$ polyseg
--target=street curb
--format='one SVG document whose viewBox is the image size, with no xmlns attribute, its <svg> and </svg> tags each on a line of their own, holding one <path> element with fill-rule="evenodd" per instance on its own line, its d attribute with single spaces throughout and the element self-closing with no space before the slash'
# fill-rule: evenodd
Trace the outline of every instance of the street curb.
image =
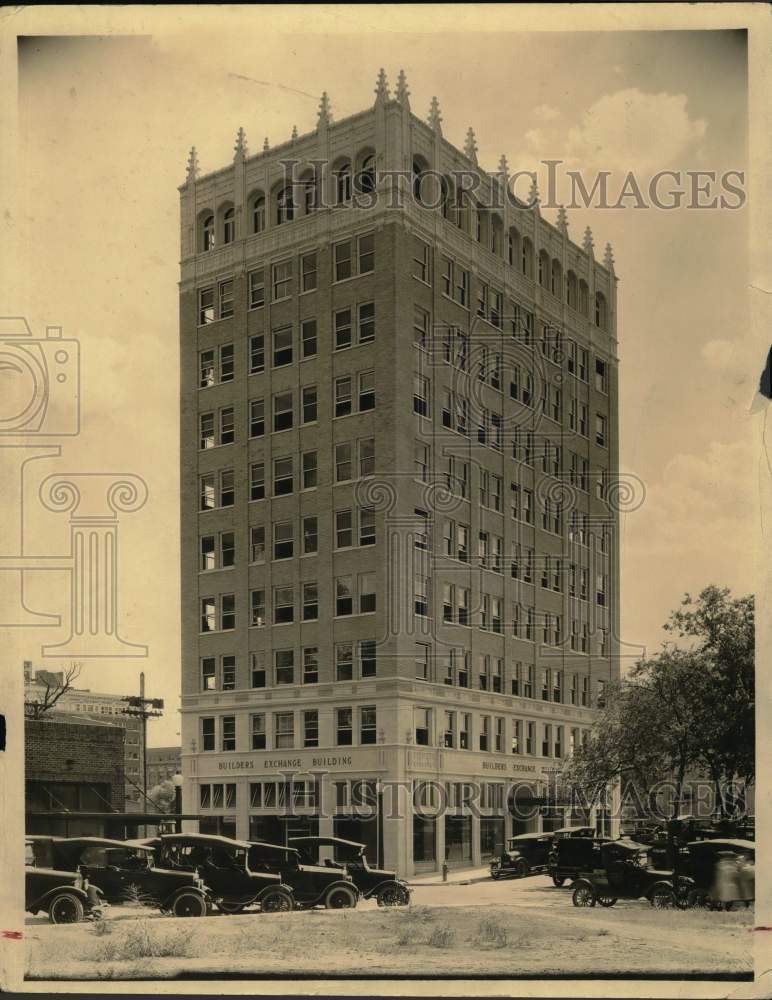
<svg viewBox="0 0 772 1000">
<path fill-rule="evenodd" d="M 485 882 L 490 880 L 490 876 L 483 876 L 464 880 L 441 882 L 408 882 L 407 884 L 413 888 L 450 886 L 469 885 Z"/>
</svg>

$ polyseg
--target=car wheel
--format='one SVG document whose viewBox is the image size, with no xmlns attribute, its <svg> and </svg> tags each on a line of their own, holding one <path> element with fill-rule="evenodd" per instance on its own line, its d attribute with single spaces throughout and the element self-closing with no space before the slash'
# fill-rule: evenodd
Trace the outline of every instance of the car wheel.
<svg viewBox="0 0 772 1000">
<path fill-rule="evenodd" d="M 228 900 L 222 899 L 217 902 L 217 907 L 219 911 L 225 914 L 237 914 L 243 911 L 246 904 Z"/>
<path fill-rule="evenodd" d="M 617 901 L 617 897 L 602 896 L 598 896 L 597 899 L 598 904 L 602 907 L 607 908 L 613 907 Z"/>
<path fill-rule="evenodd" d="M 81 899 L 75 893 L 64 892 L 56 895 L 51 901 L 48 910 L 50 922 L 54 924 L 80 923 L 85 913 Z"/>
<path fill-rule="evenodd" d="M 491 872 L 491 878 L 494 880 L 499 880 L 501 876 L 499 872 Z"/>
<path fill-rule="evenodd" d="M 515 867 L 514 875 L 518 878 L 524 878 L 529 874 L 530 868 L 528 864 L 524 859 L 520 859 Z"/>
<path fill-rule="evenodd" d="M 562 887 L 566 881 L 565 878 L 553 875 L 552 880 L 555 887 Z"/>
<path fill-rule="evenodd" d="M 574 890 L 572 896 L 572 902 L 575 907 L 594 907 L 596 903 L 595 893 L 591 885 L 584 883 L 578 885 Z"/>
<path fill-rule="evenodd" d="M 261 906 L 262 912 L 268 913 L 285 912 L 291 912 L 294 908 L 294 902 L 293 898 L 289 893 L 282 889 L 277 888 L 271 890 L 261 897 Z"/>
<path fill-rule="evenodd" d="M 357 897 L 353 889 L 346 886 L 334 887 L 328 891 L 324 899 L 324 904 L 327 909 L 339 909 L 352 908 L 356 907 Z"/>
<path fill-rule="evenodd" d="M 408 890 L 404 886 L 398 885 L 385 888 L 377 894 L 377 905 L 381 907 L 406 906 L 410 901 L 410 895 Z"/>
<path fill-rule="evenodd" d="M 676 904 L 676 900 L 675 893 L 669 888 L 662 887 L 654 890 L 650 897 L 650 902 L 653 908 L 675 908 Z"/>
<path fill-rule="evenodd" d="M 194 892 L 184 891 L 179 894 L 175 899 L 173 903 L 171 912 L 176 917 L 202 917 L 206 915 L 207 909 L 206 900 L 200 895 Z"/>
</svg>

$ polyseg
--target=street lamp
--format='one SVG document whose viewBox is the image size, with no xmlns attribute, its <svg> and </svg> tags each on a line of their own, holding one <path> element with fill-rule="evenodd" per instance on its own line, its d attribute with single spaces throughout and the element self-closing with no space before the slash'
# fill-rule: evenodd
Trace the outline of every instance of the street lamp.
<svg viewBox="0 0 772 1000">
<path fill-rule="evenodd" d="M 181 833 L 182 795 L 183 776 L 178 769 L 173 776 L 172 781 L 174 786 L 175 800 L 175 812 L 176 816 L 175 825 L 175 832 Z"/>
</svg>

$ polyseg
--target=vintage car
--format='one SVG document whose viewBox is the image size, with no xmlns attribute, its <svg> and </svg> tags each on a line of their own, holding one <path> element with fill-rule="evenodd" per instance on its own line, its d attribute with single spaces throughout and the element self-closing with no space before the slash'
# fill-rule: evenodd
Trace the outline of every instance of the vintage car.
<svg viewBox="0 0 772 1000">
<path fill-rule="evenodd" d="M 222 913 L 238 913 L 250 906 L 259 906 L 262 912 L 292 911 L 295 906 L 293 890 L 280 876 L 276 870 L 256 870 L 251 867 L 249 859 L 250 843 L 220 836 L 200 834 L 166 834 L 144 842 L 154 849 L 157 867 L 170 870 L 197 873 L 203 880 L 211 898 Z"/>
<path fill-rule="evenodd" d="M 625 840 L 605 841 L 600 845 L 598 858 L 594 862 L 598 866 L 576 878 L 572 896 L 573 905 L 577 907 L 595 906 L 596 902 L 605 907 L 612 907 L 620 898 L 629 899 L 647 898 L 653 907 L 666 908 L 677 906 L 672 872 L 653 869 L 647 846 Z"/>
<path fill-rule="evenodd" d="M 717 910 L 729 910 L 740 902 L 747 906 L 753 901 L 755 894 L 755 845 L 752 841 L 736 839 L 713 839 L 690 842 L 678 854 L 676 887 L 679 905 L 683 907 L 702 906 Z"/>
<path fill-rule="evenodd" d="M 307 836 L 289 839 L 289 846 L 300 851 L 302 864 L 337 866 L 350 876 L 358 892 L 364 899 L 375 898 L 379 906 L 399 906 L 408 905 L 410 901 L 410 890 L 406 882 L 397 879 L 395 871 L 383 870 L 370 867 L 365 854 L 365 845 L 340 838 Z M 320 862 L 320 851 L 331 848 L 335 857 Z"/>
<path fill-rule="evenodd" d="M 509 839 L 506 850 L 498 857 L 493 858 L 490 863 L 490 874 L 493 879 L 510 878 L 522 878 L 532 872 L 546 869 L 552 844 L 552 833 L 531 833 L 514 836 Z"/>
<path fill-rule="evenodd" d="M 47 911 L 51 923 L 57 924 L 78 922 L 87 917 L 92 919 L 101 915 L 103 902 L 101 893 L 95 885 L 90 885 L 87 877 L 77 868 L 70 870 L 57 866 L 53 856 L 53 844 L 59 838 L 40 836 L 32 836 L 25 839 L 25 909 L 33 915 L 41 911 Z"/>
<path fill-rule="evenodd" d="M 298 849 L 260 842 L 251 842 L 249 846 L 249 866 L 252 871 L 278 872 L 283 882 L 291 887 L 296 905 L 306 907 L 321 905 L 329 909 L 353 908 L 357 905 L 359 894 L 351 876 L 337 867 L 305 863 Z"/>
<path fill-rule="evenodd" d="M 134 843 L 96 837 L 62 838 L 54 847 L 55 852 L 69 868 L 76 864 L 92 883 L 98 886 L 108 903 L 119 904 L 131 901 L 159 909 L 176 917 L 204 916 L 211 908 L 204 881 L 195 873 L 169 870 L 153 866 L 154 852 L 150 847 Z"/>
<path fill-rule="evenodd" d="M 549 873 L 555 886 L 560 887 L 568 880 L 574 880 L 580 873 L 591 871 L 600 866 L 600 846 L 608 838 L 598 838 L 593 836 L 573 837 L 563 838 L 554 843 L 551 849 L 549 857 Z"/>
</svg>

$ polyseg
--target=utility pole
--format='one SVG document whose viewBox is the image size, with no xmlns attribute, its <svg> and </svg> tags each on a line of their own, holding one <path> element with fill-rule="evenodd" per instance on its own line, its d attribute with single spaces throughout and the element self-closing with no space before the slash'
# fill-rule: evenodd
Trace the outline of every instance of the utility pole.
<svg viewBox="0 0 772 1000">
<path fill-rule="evenodd" d="M 142 756 L 144 811 L 147 811 L 147 720 L 151 717 L 160 717 L 163 713 L 164 699 L 151 699 L 145 697 L 145 674 L 140 672 L 140 691 L 139 696 L 128 696 L 121 699 L 128 703 L 128 707 L 123 710 L 123 714 L 140 718 L 142 723 Z"/>
</svg>

